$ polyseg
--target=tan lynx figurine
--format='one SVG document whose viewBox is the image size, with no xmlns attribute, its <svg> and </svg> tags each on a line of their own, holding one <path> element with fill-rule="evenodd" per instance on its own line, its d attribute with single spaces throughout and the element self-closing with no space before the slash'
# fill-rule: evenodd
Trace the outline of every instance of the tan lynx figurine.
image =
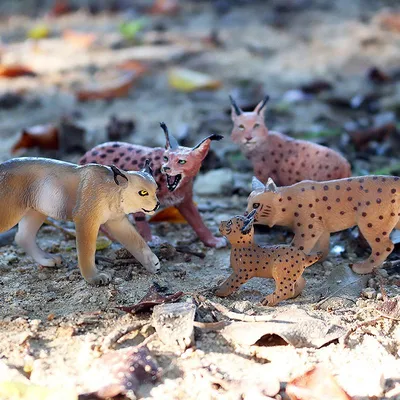
<svg viewBox="0 0 400 400">
<path fill-rule="evenodd" d="M 0 199 L 2 206 L 0 212 L 0 231 L 6 231 L 18 223 L 18 229 L 15 240 L 36 262 L 44 266 L 51 267 L 61 263 L 61 257 L 44 252 L 36 243 L 36 235 L 47 216 L 59 220 L 73 220 L 76 226 L 76 238 L 79 268 L 86 281 L 91 284 L 107 284 L 111 278 L 106 274 L 98 272 L 95 265 L 96 240 L 100 225 L 104 224 L 116 239 L 150 272 L 155 272 L 159 267 L 159 261 L 142 238 L 128 221 L 126 214 L 139 211 L 151 214 L 158 208 L 159 204 L 156 194 L 157 186 L 147 162 L 144 170 L 137 172 L 124 172 L 114 166 L 110 167 L 91 164 L 83 166 L 44 158 L 16 158 L 0 164 Z"/>
<path fill-rule="evenodd" d="M 357 226 L 371 247 L 371 255 L 367 260 L 351 265 L 355 273 L 364 274 L 371 273 L 373 269 L 379 267 L 393 250 L 394 246 L 389 236 L 394 228 L 400 229 L 400 178 L 392 176 L 363 176 L 323 182 L 305 181 L 287 187 L 277 187 L 270 178 L 265 186 L 257 179 L 253 177 L 253 190 L 249 197 L 247 211 L 257 210 L 256 223 L 272 226 L 276 225 L 288 227 L 293 230 L 295 235 L 293 244 L 309 254 L 313 251 L 322 251 L 326 257 L 329 252 L 330 233 Z"/>
<path fill-rule="evenodd" d="M 254 231 L 253 224 L 255 215 L 258 210 L 253 210 L 245 217 L 241 216 L 237 216 L 227 221 L 222 221 L 220 225 L 220 231 L 229 241 L 232 247 L 230 259 L 231 265 L 234 272 L 215 292 L 216 296 L 224 297 L 233 293 L 243 284 L 253 277 L 272 278 L 275 280 L 276 287 L 274 292 L 264 298 L 261 302 L 264 305 L 274 306 L 283 300 L 295 297 L 300 294 L 306 284 L 302 274 L 305 268 L 315 263 L 322 257 L 322 253 L 318 253 L 311 255 L 305 255 L 304 252 L 292 246 L 286 245 L 281 245 L 264 247 L 257 245 L 254 241 Z"/>
</svg>

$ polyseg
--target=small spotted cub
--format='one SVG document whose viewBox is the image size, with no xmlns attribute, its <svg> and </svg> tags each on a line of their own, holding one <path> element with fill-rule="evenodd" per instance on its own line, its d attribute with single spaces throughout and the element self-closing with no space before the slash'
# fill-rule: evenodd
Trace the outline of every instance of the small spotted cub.
<svg viewBox="0 0 400 400">
<path fill-rule="evenodd" d="M 281 245 L 264 247 L 257 245 L 254 241 L 254 230 L 253 225 L 256 209 L 246 216 L 237 216 L 227 221 L 222 221 L 219 228 L 221 233 L 228 239 L 232 246 L 230 259 L 233 272 L 229 278 L 215 291 L 216 296 L 224 297 L 233 293 L 243 284 L 253 277 L 274 278 L 276 287 L 274 292 L 264 298 L 261 302 L 262 305 L 274 306 L 283 300 L 295 297 L 299 295 L 305 286 L 305 281 L 302 275 L 305 268 L 320 260 L 322 256 L 321 252 L 311 255 L 306 255 L 301 250 L 289 245 Z"/>
</svg>

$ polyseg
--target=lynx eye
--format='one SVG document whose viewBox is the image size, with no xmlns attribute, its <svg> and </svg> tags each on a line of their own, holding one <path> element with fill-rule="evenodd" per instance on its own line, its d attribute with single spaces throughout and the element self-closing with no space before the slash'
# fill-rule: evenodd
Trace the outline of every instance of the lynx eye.
<svg viewBox="0 0 400 400">
<path fill-rule="evenodd" d="M 240 124 L 242 125 L 239 125 L 239 128 L 242 132 L 245 128 L 244 125 Z"/>
<path fill-rule="evenodd" d="M 253 203 L 253 209 L 255 209 L 259 208 L 260 204 L 261 203 Z"/>
<path fill-rule="evenodd" d="M 182 159 L 178 160 L 178 163 L 184 165 L 182 164 L 186 164 L 187 161 Z"/>
<path fill-rule="evenodd" d="M 226 225 L 227 227 L 228 225 L 228 227 L 232 225 L 232 222 L 233 221 L 229 220 Z"/>
<path fill-rule="evenodd" d="M 260 125 L 261 124 L 257 123 L 253 126 L 253 129 L 256 129 L 260 127 Z"/>
<path fill-rule="evenodd" d="M 147 196 L 149 195 L 148 191 L 144 190 L 140 190 L 138 193 L 140 196 L 145 197 L 143 196 Z"/>
<path fill-rule="evenodd" d="M 168 157 L 166 156 L 164 156 L 163 159 L 165 162 L 168 162 Z"/>
</svg>

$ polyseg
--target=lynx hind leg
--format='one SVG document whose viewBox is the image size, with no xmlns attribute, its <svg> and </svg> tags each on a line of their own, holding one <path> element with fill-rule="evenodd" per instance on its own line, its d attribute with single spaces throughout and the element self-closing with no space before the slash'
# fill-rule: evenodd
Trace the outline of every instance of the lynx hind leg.
<svg viewBox="0 0 400 400">
<path fill-rule="evenodd" d="M 46 218 L 47 217 L 43 214 L 34 210 L 29 210 L 21 220 L 18 225 L 18 230 L 15 239 L 16 243 L 22 247 L 28 255 L 29 255 L 40 265 L 48 267 L 53 267 L 62 263 L 62 260 L 60 256 L 47 253 L 38 246 L 36 242 L 36 235 Z"/>
<path fill-rule="evenodd" d="M 375 268 L 379 268 L 389 255 L 393 251 L 394 247 L 393 243 L 389 237 L 390 234 L 398 222 L 398 217 L 393 212 L 388 216 L 383 216 L 384 210 L 382 210 L 382 215 L 373 215 L 369 219 L 367 211 L 363 213 L 358 222 L 359 229 L 367 241 L 371 248 L 371 254 L 367 260 L 353 264 L 352 268 L 355 273 L 362 274 L 370 274 Z"/>
<path fill-rule="evenodd" d="M 301 258 L 302 254 L 299 252 L 298 254 L 294 254 L 295 258 L 287 262 L 283 260 L 276 261 L 272 270 L 272 275 L 275 282 L 275 291 L 271 294 L 266 296 L 261 302 L 262 305 L 273 306 L 284 300 L 299 296 L 305 285 L 305 280 L 301 276 L 305 268 L 302 264 L 303 258 Z"/>
</svg>

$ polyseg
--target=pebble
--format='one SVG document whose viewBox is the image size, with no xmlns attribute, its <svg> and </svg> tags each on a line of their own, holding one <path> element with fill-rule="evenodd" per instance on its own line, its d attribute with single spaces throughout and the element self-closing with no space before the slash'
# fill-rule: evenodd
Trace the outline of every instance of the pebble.
<svg viewBox="0 0 400 400">
<path fill-rule="evenodd" d="M 370 288 L 374 288 L 375 290 L 376 286 L 376 283 L 374 279 L 372 278 L 371 277 L 368 281 L 368 287 Z"/>
<path fill-rule="evenodd" d="M 114 279 L 114 283 L 118 285 L 122 284 L 126 281 L 124 279 L 117 277 Z"/>
<path fill-rule="evenodd" d="M 232 170 L 227 168 L 212 170 L 204 174 L 198 176 L 194 184 L 194 190 L 196 194 L 201 195 L 209 195 L 211 196 L 216 195 L 227 194 L 231 194 L 232 189 L 233 185 L 233 174 Z"/>
<path fill-rule="evenodd" d="M 237 301 L 232 304 L 232 305 L 234 309 L 238 312 L 243 313 L 247 311 L 253 307 L 253 304 L 249 301 Z"/>
<path fill-rule="evenodd" d="M 388 278 L 389 274 L 388 274 L 387 270 L 382 268 L 383 269 L 379 269 L 377 270 L 378 274 L 384 278 Z"/>
<path fill-rule="evenodd" d="M 368 299 L 374 299 L 376 296 L 376 290 L 373 288 L 370 287 L 363 289 L 362 293 L 361 291 L 362 296 Z"/>
<path fill-rule="evenodd" d="M 322 264 L 324 268 L 328 269 L 332 269 L 333 267 L 333 263 L 330 261 L 324 261 Z"/>
</svg>

